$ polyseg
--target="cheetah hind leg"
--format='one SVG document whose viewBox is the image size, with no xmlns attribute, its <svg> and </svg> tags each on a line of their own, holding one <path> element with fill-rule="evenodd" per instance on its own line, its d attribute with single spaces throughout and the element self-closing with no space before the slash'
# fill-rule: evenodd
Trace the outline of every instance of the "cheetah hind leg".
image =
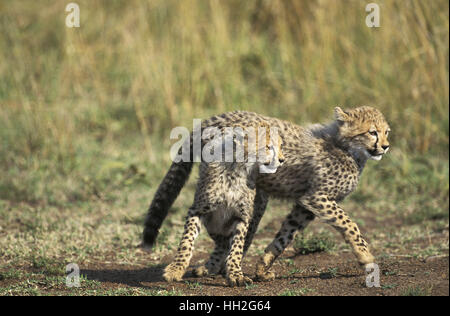
<svg viewBox="0 0 450 316">
<path fill-rule="evenodd" d="M 275 274 L 271 269 L 273 263 L 276 259 L 292 241 L 296 232 L 302 230 L 314 219 L 315 215 L 299 204 L 295 204 L 291 212 L 285 220 L 275 238 L 272 242 L 266 249 L 264 255 L 261 259 L 256 268 L 256 279 L 259 281 L 271 281 L 275 278 Z"/>
</svg>

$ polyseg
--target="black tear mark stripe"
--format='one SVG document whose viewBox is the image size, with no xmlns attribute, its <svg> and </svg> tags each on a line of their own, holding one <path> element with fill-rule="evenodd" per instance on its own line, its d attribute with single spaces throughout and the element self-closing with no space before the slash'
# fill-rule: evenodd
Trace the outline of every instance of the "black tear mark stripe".
<svg viewBox="0 0 450 316">
<path fill-rule="evenodd" d="M 374 150 L 378 149 L 377 148 L 377 145 L 379 140 L 378 133 L 376 135 L 376 141 L 374 146 Z"/>
</svg>

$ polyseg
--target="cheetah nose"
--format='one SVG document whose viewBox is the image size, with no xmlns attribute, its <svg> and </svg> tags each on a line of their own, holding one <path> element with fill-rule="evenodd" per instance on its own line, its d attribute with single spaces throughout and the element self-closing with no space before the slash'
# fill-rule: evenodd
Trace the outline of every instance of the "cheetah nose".
<svg viewBox="0 0 450 316">
<path fill-rule="evenodd" d="M 381 145 L 382 149 L 386 151 L 389 147 L 389 145 L 382 145 L 382 147 Z"/>
<path fill-rule="evenodd" d="M 283 158 L 279 159 L 280 164 L 281 163 L 284 163 L 285 159 Z"/>
</svg>

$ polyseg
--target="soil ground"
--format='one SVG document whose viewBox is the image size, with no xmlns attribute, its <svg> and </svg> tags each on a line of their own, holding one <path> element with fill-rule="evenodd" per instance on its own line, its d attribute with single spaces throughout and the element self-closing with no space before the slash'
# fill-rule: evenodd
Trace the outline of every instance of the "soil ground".
<svg viewBox="0 0 450 316">
<path fill-rule="evenodd" d="M 114 253 L 107 255 L 100 261 L 93 261 L 80 265 L 81 288 L 70 288 L 65 285 L 65 277 L 61 277 L 59 270 L 55 271 L 52 264 L 16 267 L 21 273 L 16 276 L 8 277 L 8 270 L 1 271 L 0 287 L 5 295 L 11 294 L 64 295 L 144 295 L 233 296 L 344 296 L 350 295 L 367 296 L 410 296 L 449 295 L 449 256 L 444 252 L 428 256 L 420 255 L 411 255 L 412 249 L 427 249 L 429 242 L 433 245 L 448 243 L 448 228 L 434 234 L 429 240 L 417 239 L 395 254 L 387 254 L 376 247 L 377 263 L 379 265 L 380 287 L 366 287 L 366 273 L 343 243 L 339 244 L 340 235 L 334 234 L 330 237 L 338 243 L 331 250 L 309 249 L 313 253 L 301 254 L 301 249 L 295 247 L 299 245 L 298 241 L 288 248 L 275 263 L 273 268 L 276 273 L 276 279 L 270 282 L 255 282 L 244 287 L 229 288 L 223 275 L 195 278 L 191 272 L 193 268 L 205 262 L 213 245 L 206 235 L 198 241 L 189 269 L 181 282 L 166 283 L 162 277 L 163 269 L 173 258 L 174 250 L 148 252 L 138 248 L 134 250 L 133 263 L 120 263 Z M 256 236 L 243 267 L 245 274 L 253 277 L 256 264 L 265 245 L 282 219 L 270 220 Z M 366 219 L 366 230 L 377 230 L 384 224 Z M 310 233 L 319 235 L 326 241 L 320 232 L 324 224 L 313 222 Z"/>
<path fill-rule="evenodd" d="M 345 296 L 343 295 L 374 296 L 405 295 L 449 295 L 449 257 L 431 257 L 427 260 L 421 260 L 413 258 L 386 258 L 379 261 L 380 273 L 380 287 L 369 288 L 365 285 L 366 275 L 362 268 L 355 262 L 352 254 L 344 254 L 340 256 L 334 256 L 324 253 L 305 255 L 297 255 L 293 252 L 284 254 L 283 259 L 292 259 L 292 263 L 281 263 L 274 265 L 277 277 L 273 282 L 256 282 L 241 288 L 237 287 L 231 288 L 227 286 L 225 278 L 220 276 L 194 278 L 189 271 L 182 281 L 168 284 L 161 277 L 165 265 L 152 268 L 137 268 L 133 266 L 93 264 L 81 271 L 89 279 L 97 280 L 106 288 L 115 288 L 124 286 L 150 289 L 170 290 L 188 295 L 227 296 L 304 295 Z M 258 257 L 251 257 L 246 260 L 244 271 L 247 275 L 252 275 Z M 205 259 L 207 256 L 196 256 L 193 260 Z"/>
</svg>

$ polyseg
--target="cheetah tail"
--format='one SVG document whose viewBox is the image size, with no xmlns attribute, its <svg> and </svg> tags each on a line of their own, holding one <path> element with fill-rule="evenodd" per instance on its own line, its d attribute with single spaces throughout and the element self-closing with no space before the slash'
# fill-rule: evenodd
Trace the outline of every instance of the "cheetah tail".
<svg viewBox="0 0 450 316">
<path fill-rule="evenodd" d="M 147 248 L 153 246 L 159 231 L 159 229 L 168 213 L 169 209 L 179 194 L 185 183 L 189 177 L 194 162 L 181 162 L 173 162 L 170 168 L 157 190 L 153 200 L 149 208 L 145 223 L 145 227 L 143 233 L 143 242 L 142 246 Z"/>
</svg>

